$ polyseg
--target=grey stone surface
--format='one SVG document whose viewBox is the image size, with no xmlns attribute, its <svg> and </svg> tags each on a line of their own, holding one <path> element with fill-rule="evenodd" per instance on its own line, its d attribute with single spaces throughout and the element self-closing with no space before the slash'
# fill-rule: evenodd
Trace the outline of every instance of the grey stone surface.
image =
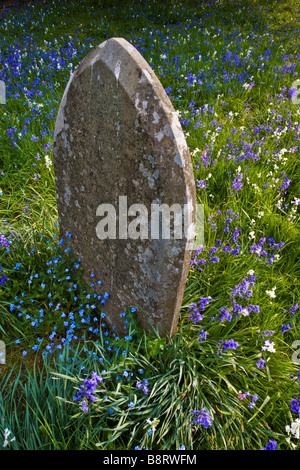
<svg viewBox="0 0 300 470">
<path fill-rule="evenodd" d="M 85 57 L 69 80 L 63 96 L 57 116 L 54 141 L 54 162 L 59 220 L 61 236 L 68 232 L 72 234 L 72 247 L 74 252 L 82 261 L 86 278 L 90 282 L 90 274 L 95 272 L 95 278 L 103 281 L 101 288 L 109 292 L 110 298 L 103 309 L 110 324 L 115 326 L 120 335 L 124 329 L 124 320 L 119 315 L 128 307 L 136 307 L 139 325 L 148 331 L 153 323 L 162 336 L 175 334 L 191 255 L 191 244 L 186 237 L 179 239 L 160 239 L 120 238 L 117 224 L 116 239 L 99 239 L 96 232 L 97 225 L 101 219 L 96 213 L 100 204 L 113 204 L 118 216 L 119 196 L 126 196 L 128 209 L 132 204 L 144 204 L 150 215 L 152 203 L 187 206 L 192 230 L 196 220 L 196 204 L 194 176 L 188 148 L 176 113 L 163 87 L 151 68 L 138 51 L 124 39 L 112 38 L 99 45 Z M 133 218 L 128 215 L 128 224 Z"/>
</svg>

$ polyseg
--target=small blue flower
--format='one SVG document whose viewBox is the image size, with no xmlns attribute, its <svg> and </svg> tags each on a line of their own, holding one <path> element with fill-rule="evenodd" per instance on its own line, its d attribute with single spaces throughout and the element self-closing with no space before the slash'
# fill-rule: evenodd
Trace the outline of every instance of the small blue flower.
<svg viewBox="0 0 300 470">
<path fill-rule="evenodd" d="M 256 365 L 257 368 L 262 368 L 260 369 L 264 368 L 265 363 L 266 361 L 264 359 L 260 358 Z"/>
<path fill-rule="evenodd" d="M 276 441 L 274 440 L 269 440 L 269 441 L 265 448 L 260 449 L 263 450 L 278 450 L 277 445 L 278 445 Z"/>
<path fill-rule="evenodd" d="M 206 429 L 210 426 L 212 426 L 212 421 L 209 412 L 206 412 L 206 410 L 204 406 L 200 411 L 196 410 L 191 410 L 191 413 L 195 415 L 195 420 L 194 418 L 191 422 L 191 424 L 196 423 L 200 425 L 203 425 Z"/>
<path fill-rule="evenodd" d="M 88 406 L 86 402 L 87 401 L 82 401 L 82 409 L 86 414 L 88 411 Z"/>
</svg>

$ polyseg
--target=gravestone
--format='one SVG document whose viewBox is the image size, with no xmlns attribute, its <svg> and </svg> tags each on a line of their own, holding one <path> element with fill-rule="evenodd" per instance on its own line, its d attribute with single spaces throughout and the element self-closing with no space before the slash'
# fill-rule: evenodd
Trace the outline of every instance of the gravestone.
<svg viewBox="0 0 300 470">
<path fill-rule="evenodd" d="M 194 176 L 189 152 L 178 117 L 162 85 L 149 65 L 135 48 L 122 38 L 112 38 L 99 45 L 84 58 L 68 82 L 57 115 L 54 140 L 54 163 L 60 231 L 62 238 L 69 231 L 72 235 L 71 241 L 73 252 L 81 259 L 86 280 L 91 281 L 90 274 L 95 273 L 94 279 L 102 281 L 101 291 L 95 281 L 95 290 L 100 294 L 105 289 L 111 296 L 102 309 L 110 325 L 115 327 L 119 334 L 125 333 L 123 313 L 126 308 L 135 307 L 139 325 L 148 331 L 154 326 L 161 336 L 171 336 L 175 334 L 191 256 L 196 218 L 196 202 Z"/>
</svg>

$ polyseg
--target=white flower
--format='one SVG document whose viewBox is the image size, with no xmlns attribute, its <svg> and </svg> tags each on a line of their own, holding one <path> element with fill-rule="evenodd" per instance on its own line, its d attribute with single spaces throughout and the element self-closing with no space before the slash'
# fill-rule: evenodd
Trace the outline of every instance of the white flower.
<svg viewBox="0 0 300 470">
<path fill-rule="evenodd" d="M 300 420 L 298 417 L 291 425 L 291 433 L 298 439 L 300 439 Z"/>
<path fill-rule="evenodd" d="M 255 272 L 255 271 L 251 269 L 246 273 L 249 275 L 253 276 Z"/>
<path fill-rule="evenodd" d="M 192 151 L 191 155 L 194 156 L 201 151 L 200 150 L 197 146 L 197 148 L 195 148 L 193 152 Z"/>
<path fill-rule="evenodd" d="M 286 438 L 287 443 L 290 444 L 293 449 L 297 448 L 296 447 L 296 445 L 295 444 L 291 442 L 291 438 L 289 437 L 290 438 Z M 289 426 L 286 427 L 289 428 Z"/>
<path fill-rule="evenodd" d="M 45 162 L 47 169 L 51 169 L 50 168 L 52 164 L 52 162 L 49 156 L 47 155 L 45 155 Z"/>
<path fill-rule="evenodd" d="M 286 426 L 286 431 L 289 435 L 291 433 L 298 439 L 300 439 L 300 418 L 297 418 L 292 424 L 291 422 L 291 426 Z"/>
<path fill-rule="evenodd" d="M 8 439 L 8 438 L 11 433 L 11 432 L 7 427 L 4 431 L 4 440 L 3 447 L 7 447 L 7 445 L 11 442 L 15 441 L 15 437 L 9 440 Z"/>
<path fill-rule="evenodd" d="M 245 309 L 242 309 L 240 313 L 244 316 L 249 316 L 249 310 L 247 308 L 243 308 Z"/>
<path fill-rule="evenodd" d="M 294 196 L 294 200 L 290 202 L 293 204 L 300 205 L 300 199 L 299 199 L 295 197 Z"/>
<path fill-rule="evenodd" d="M 275 292 L 276 288 L 276 285 L 274 288 L 270 290 L 266 290 L 266 292 L 265 290 L 266 294 L 270 296 L 270 298 L 275 298 L 276 296 Z"/>
<path fill-rule="evenodd" d="M 276 351 L 276 349 L 274 347 L 274 342 L 273 342 L 269 340 L 268 340 L 264 342 L 264 346 L 262 347 L 262 351 L 266 351 L 275 353 Z"/>
<path fill-rule="evenodd" d="M 282 199 L 281 197 L 275 205 L 278 209 L 281 209 L 283 201 L 283 197 Z"/>
<path fill-rule="evenodd" d="M 159 424 L 160 420 L 156 418 L 153 418 L 153 420 L 147 419 L 146 421 L 151 427 L 153 433 L 153 435 L 156 429 L 156 426 Z"/>
<path fill-rule="evenodd" d="M 256 232 L 253 231 L 249 232 L 249 239 L 255 239 L 255 233 Z"/>
</svg>

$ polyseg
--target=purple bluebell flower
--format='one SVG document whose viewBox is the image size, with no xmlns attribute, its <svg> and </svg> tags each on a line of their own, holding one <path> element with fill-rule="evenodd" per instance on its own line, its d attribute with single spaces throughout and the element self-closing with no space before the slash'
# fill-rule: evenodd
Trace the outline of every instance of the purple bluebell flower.
<svg viewBox="0 0 300 470">
<path fill-rule="evenodd" d="M 300 411 L 300 397 L 299 395 L 298 399 L 292 399 L 290 403 L 291 407 L 291 411 L 296 414 L 299 415 Z"/>
<path fill-rule="evenodd" d="M 292 328 L 293 325 L 291 324 L 287 324 L 289 325 L 282 325 L 281 332 L 283 333 L 288 330 Z"/>
<path fill-rule="evenodd" d="M 148 380 L 144 378 L 143 383 L 139 380 L 136 382 L 136 386 L 138 389 L 142 389 L 145 395 L 149 392 L 148 384 Z"/>
<path fill-rule="evenodd" d="M 262 368 L 260 369 L 264 368 L 265 364 L 266 361 L 264 359 L 260 358 L 256 365 L 257 368 Z"/>
<path fill-rule="evenodd" d="M 201 330 L 200 335 L 199 342 L 203 342 L 201 341 L 206 340 L 207 336 L 207 332 L 205 330 Z"/>
<path fill-rule="evenodd" d="M 85 379 L 79 389 L 76 396 L 72 399 L 75 401 L 81 401 L 82 403 L 82 408 L 84 412 L 88 412 L 88 405 L 89 401 L 91 402 L 95 402 L 97 396 L 93 395 L 93 394 L 96 388 L 97 384 L 103 382 L 103 378 L 95 372 L 93 372 L 91 376 L 91 379 Z"/>
<path fill-rule="evenodd" d="M 298 303 L 297 303 L 292 307 L 290 309 L 290 313 L 291 311 L 292 315 L 294 315 L 296 310 L 299 308 Z"/>
<path fill-rule="evenodd" d="M 0 235 L 0 247 L 6 247 L 8 250 L 9 246 L 9 242 L 5 236 L 1 234 Z"/>
<path fill-rule="evenodd" d="M 191 424 L 197 423 L 195 424 L 203 425 L 206 429 L 211 426 L 212 426 L 212 420 L 210 414 L 206 410 L 204 406 L 201 410 L 191 410 L 191 413 L 195 416 L 193 420 L 192 418 Z"/>
<path fill-rule="evenodd" d="M 278 450 L 278 449 L 277 445 L 278 447 L 277 441 L 273 440 L 270 440 L 266 446 L 265 448 L 261 448 L 261 450 Z"/>
<path fill-rule="evenodd" d="M 223 341 L 221 339 L 217 345 L 218 350 L 217 353 L 218 354 L 222 353 L 220 352 L 224 352 L 229 349 L 236 349 L 239 345 L 240 344 L 232 339 L 231 339 Z M 222 347 L 222 351 L 221 350 Z"/>
</svg>

